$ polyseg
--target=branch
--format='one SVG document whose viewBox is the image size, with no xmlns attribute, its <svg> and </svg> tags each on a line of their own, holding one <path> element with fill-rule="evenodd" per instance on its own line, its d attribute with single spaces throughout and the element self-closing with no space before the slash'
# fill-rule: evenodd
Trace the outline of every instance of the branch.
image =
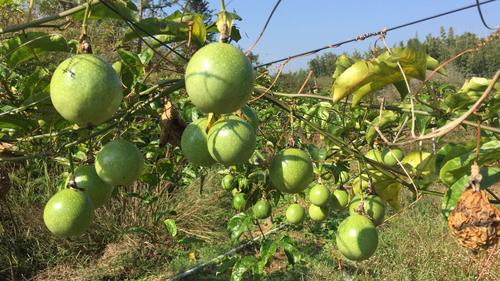
<svg viewBox="0 0 500 281">
<path fill-rule="evenodd" d="M 58 14 L 34 20 L 26 23 L 14 25 L 4 28 L 0 28 L 0 34 L 3 34 L 15 32 L 23 30 L 27 28 L 36 27 L 48 22 L 63 18 L 70 15 L 74 14 L 82 10 L 86 9 L 87 3 L 83 4 L 75 7 L 68 10 L 62 12 Z M 99 0 L 90 0 L 90 4 L 91 6 L 99 3 Z"/>
<path fill-rule="evenodd" d="M 331 97 L 314 94 L 294 94 L 278 92 L 272 92 L 269 94 L 276 96 L 281 96 L 289 98 L 312 98 L 331 101 Z M 411 113 L 412 111 L 411 109 L 402 108 L 395 106 L 385 105 L 385 109 L 398 112 L 406 112 Z M 488 126 L 481 124 L 481 129 L 482 129 L 496 133 L 500 133 L 500 128 Z M 358 106 L 373 109 L 379 110 L 381 108 L 375 104 L 371 104 L 359 103 Z M 414 114 L 418 115 L 429 116 L 436 116 L 428 112 L 419 110 L 413 110 Z M 477 127 L 477 124 L 473 122 L 467 120 L 463 120 L 462 123 L 471 126 Z M 348 104 L 352 104 L 352 102 L 348 100 L 343 100 Z"/>
<path fill-rule="evenodd" d="M 470 109 L 458 118 L 438 129 L 426 135 L 421 136 L 416 138 L 413 138 L 407 141 L 399 143 L 386 143 L 392 146 L 399 146 L 413 143 L 419 141 L 440 137 L 446 135 L 458 126 L 468 118 L 473 112 L 477 111 L 489 94 L 493 89 L 497 81 L 500 77 L 500 70 L 498 70 L 487 88 L 482 95 Z"/>
</svg>

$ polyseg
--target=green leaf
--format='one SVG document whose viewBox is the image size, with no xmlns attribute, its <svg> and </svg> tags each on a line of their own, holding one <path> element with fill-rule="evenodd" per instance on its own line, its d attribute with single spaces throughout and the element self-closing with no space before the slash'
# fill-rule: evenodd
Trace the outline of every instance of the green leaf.
<svg viewBox="0 0 500 281">
<path fill-rule="evenodd" d="M 294 244 L 295 244 L 292 238 L 288 236 L 284 236 L 281 240 L 280 247 L 282 247 L 287 257 L 289 263 L 293 265 L 298 263 L 303 259 L 303 255 L 302 254 Z"/>
<path fill-rule="evenodd" d="M 454 209 L 460 198 L 460 197 L 468 186 L 468 175 L 464 175 L 458 180 L 448 189 L 443 198 L 442 204 L 441 211 L 444 217 L 447 218 L 451 211 Z"/>
<path fill-rule="evenodd" d="M 50 76 L 49 72 L 43 68 L 37 66 L 33 72 L 28 76 L 23 79 L 21 85 L 22 85 L 21 90 L 24 99 L 22 104 L 25 105 L 44 98 L 49 96 L 49 92 Z"/>
<path fill-rule="evenodd" d="M 199 14 L 184 14 L 181 12 L 177 11 L 166 18 L 146 18 L 137 23 L 139 27 L 147 32 L 147 33 L 137 29 L 136 32 L 130 30 L 126 32 L 122 41 L 125 42 L 129 41 L 138 37 L 148 37 L 148 33 L 155 36 L 156 38 L 164 43 L 168 43 L 189 40 L 190 26 L 191 26 L 191 37 L 194 43 L 198 45 L 202 45 L 205 43 L 207 31 L 203 21 L 203 17 Z M 155 40 L 152 45 L 157 47 L 158 43 Z"/>
<path fill-rule="evenodd" d="M 378 126 L 381 130 L 390 126 L 391 125 L 396 125 L 399 118 L 399 115 L 393 111 L 388 110 L 384 110 L 384 111 L 372 121 L 372 124 L 368 129 L 365 135 L 365 137 L 368 143 L 372 143 L 375 139 L 378 134 L 377 133 L 374 126 Z"/>
<path fill-rule="evenodd" d="M 406 77 L 413 77 L 421 80 L 425 79 L 426 65 L 426 58 L 425 47 L 415 39 L 409 40 L 406 48 L 393 48 L 391 52 L 387 51 L 380 55 L 373 61 L 364 60 L 358 61 L 353 64 L 339 75 L 335 80 L 332 87 L 332 95 L 334 103 L 352 94 L 353 95 L 352 102 L 353 106 L 357 105 L 361 99 L 366 95 L 377 90 L 381 89 L 387 85 L 395 83 L 399 81 L 404 81 L 404 77 L 398 64 L 399 63 Z"/>
<path fill-rule="evenodd" d="M 167 219 L 163 221 L 163 222 L 165 226 L 166 231 L 173 237 L 175 237 L 177 234 L 177 227 L 175 221 L 172 219 Z"/>
<path fill-rule="evenodd" d="M 49 34 L 41 32 L 28 32 L 26 33 L 4 41 L 0 46 L 0 54 L 6 57 L 6 61 L 8 65 L 14 67 L 21 63 L 41 55 L 47 52 L 76 52 L 77 41 L 67 41 L 61 34 Z"/>
<path fill-rule="evenodd" d="M 409 93 L 408 88 L 405 81 L 398 81 L 394 83 L 393 84 L 399 93 L 401 98 L 401 100 L 405 100 L 404 99 L 407 95 Z"/>
<path fill-rule="evenodd" d="M 233 281 L 239 281 L 243 280 L 243 276 L 246 272 L 251 271 L 253 271 L 255 266 L 257 262 L 257 259 L 253 256 L 244 256 L 235 263 L 233 267 L 230 280 Z"/>
<path fill-rule="evenodd" d="M 24 132 L 31 130 L 35 125 L 33 122 L 24 118 L 20 115 L 3 115 L 5 116 L 0 116 L 0 129 L 13 129 L 18 130 Z"/>
<path fill-rule="evenodd" d="M 116 0 L 112 1 L 107 1 L 107 3 L 115 9 L 120 15 L 119 15 L 101 3 L 96 4 L 91 6 L 91 11 L 90 16 L 87 20 L 112 19 L 122 19 L 122 17 L 133 21 L 137 20 L 136 10 L 138 11 L 137 7 L 132 1 L 126 0 Z M 83 20 L 85 12 L 85 9 L 71 16 L 77 20 Z"/>
<path fill-rule="evenodd" d="M 151 60 L 154 56 L 154 51 L 150 48 L 148 48 L 145 50 L 140 54 L 138 56 L 143 66 L 144 64 L 144 66 L 148 65 Z"/>
<path fill-rule="evenodd" d="M 123 71 L 123 66 L 126 66 L 136 77 L 136 79 L 142 76 L 144 72 L 144 67 L 142 62 L 140 58 L 137 54 L 134 53 L 121 48 L 117 51 L 123 63 L 122 65 L 122 69 Z"/>
<path fill-rule="evenodd" d="M 275 240 L 266 240 L 261 246 L 260 252 L 260 256 L 259 260 L 257 264 L 257 273 L 262 274 L 264 271 L 264 269 L 269 261 L 269 259 L 273 257 L 281 245 L 281 237 Z"/>
<path fill-rule="evenodd" d="M 438 170 L 441 169 L 442 165 L 451 159 L 452 159 L 468 152 L 468 150 L 466 146 L 462 144 L 460 144 L 448 143 L 440 148 L 436 154 L 436 167 Z"/>
<path fill-rule="evenodd" d="M 444 164 L 440 170 L 439 177 L 445 184 L 451 185 L 459 179 L 464 175 L 468 175 L 470 172 L 470 168 L 475 158 L 475 151 L 471 151 L 466 153 L 452 159 L 448 161 Z M 479 165 L 483 164 L 500 159 L 500 141 L 491 141 L 482 145 L 479 152 L 478 163 Z"/>
<path fill-rule="evenodd" d="M 227 228 L 230 233 L 230 240 L 234 243 L 236 243 L 244 232 L 248 231 L 250 226 L 252 222 L 252 217 L 244 213 L 240 213 L 234 216 L 229 220 Z"/>
</svg>

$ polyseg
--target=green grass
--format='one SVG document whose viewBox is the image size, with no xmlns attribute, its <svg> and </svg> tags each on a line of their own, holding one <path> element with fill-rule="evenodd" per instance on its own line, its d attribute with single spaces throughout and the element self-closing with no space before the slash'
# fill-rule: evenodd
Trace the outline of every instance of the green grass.
<svg viewBox="0 0 500 281">
<path fill-rule="evenodd" d="M 183 272 L 232 248 L 225 230 L 225 223 L 235 213 L 231 207 L 231 196 L 218 187 L 220 176 L 214 175 L 206 179 L 203 194 L 199 195 L 199 182 L 195 181 L 188 187 L 176 191 L 162 192 L 151 190 L 162 195 L 154 202 L 148 205 L 136 198 L 127 197 L 120 193 L 105 208 L 98 210 L 91 230 L 81 237 L 68 239 L 54 237 L 45 229 L 42 219 L 43 204 L 55 190 L 61 178 L 57 176 L 61 171 L 51 170 L 40 164 L 37 170 L 30 166 L 15 170 L 13 187 L 5 200 L 0 201 L 0 280 L 162 280 Z M 266 269 L 265 280 L 476 280 L 481 273 L 481 280 L 495 280 L 500 274 L 500 253 L 490 256 L 487 252 L 476 256 L 459 246 L 448 233 L 446 222 L 439 212 L 440 198 L 425 197 L 410 208 L 379 227 L 380 245 L 374 256 L 366 262 L 354 263 L 342 259 L 336 249 L 334 243 L 335 227 L 346 213 L 334 218 L 324 225 L 306 223 L 303 228 L 288 229 L 288 233 L 296 242 L 304 257 L 302 263 L 290 266 L 282 252 L 277 253 Z M 225 264 L 230 267 L 209 266 L 190 276 L 184 280 L 229 280 L 231 259 L 227 259 Z M 154 215 L 168 208 L 175 210 L 170 216 L 177 221 L 179 233 L 174 239 L 167 234 L 161 222 L 153 219 Z M 275 221 L 282 220 L 285 205 L 274 209 Z M 257 246 L 238 253 L 248 255 L 256 253 Z M 145 186 L 133 186 L 130 191 L 140 191 L 149 188 Z M 248 274 L 246 280 L 253 280 Z"/>
</svg>

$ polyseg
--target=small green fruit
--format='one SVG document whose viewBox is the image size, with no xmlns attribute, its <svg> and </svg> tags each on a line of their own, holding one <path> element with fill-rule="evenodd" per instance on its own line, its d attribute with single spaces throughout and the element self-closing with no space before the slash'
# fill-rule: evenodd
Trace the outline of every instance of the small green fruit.
<svg viewBox="0 0 500 281">
<path fill-rule="evenodd" d="M 43 216 L 44 222 L 50 232 L 58 236 L 66 237 L 71 236 L 77 236 L 83 234 L 88 228 L 93 218 L 94 209 L 91 200 L 87 194 L 77 189 L 63 189 L 51 197 L 45 206 Z"/>
<path fill-rule="evenodd" d="M 208 132 L 208 150 L 213 159 L 214 159 L 218 162 L 227 166 L 242 164 L 246 162 L 252 155 L 256 146 L 256 137 L 254 128 L 247 122 L 240 118 L 235 116 L 231 116 L 217 121 Z"/>
<path fill-rule="evenodd" d="M 301 224 L 304 219 L 305 215 L 305 211 L 303 207 L 298 204 L 292 204 L 287 208 L 286 215 L 287 221 L 293 224 Z"/>
<path fill-rule="evenodd" d="M 356 214 L 348 216 L 339 226 L 336 238 L 336 243 L 339 250 L 345 257 L 351 260 L 358 261 L 366 260 L 374 254 L 378 246 L 378 232 L 371 220 L 364 216 Z"/>
<path fill-rule="evenodd" d="M 326 219 L 328 213 L 326 208 L 322 208 L 313 204 L 312 203 L 309 207 L 308 211 L 310 218 L 314 221 L 322 221 Z"/>
<path fill-rule="evenodd" d="M 95 166 L 98 176 L 105 182 L 114 186 L 121 185 L 126 186 L 131 184 L 141 175 L 144 164 L 144 160 L 142 154 L 138 148 L 132 143 L 122 139 L 109 141 L 96 155 Z"/>
<path fill-rule="evenodd" d="M 386 165 L 391 166 L 395 166 L 399 163 L 397 162 L 400 161 L 403 159 L 404 155 L 401 149 L 395 148 L 396 149 L 385 150 L 383 153 L 383 161 Z"/>
<path fill-rule="evenodd" d="M 379 196 L 373 195 L 369 195 L 364 198 L 363 204 L 364 210 L 366 215 L 372 219 L 375 225 L 379 225 L 383 222 L 385 214 L 386 208 L 385 202 Z M 352 214 L 357 214 L 356 210 L 357 210 L 362 201 L 360 196 L 355 196 L 352 200 L 349 207 L 349 212 L 352 216 Z"/>
<path fill-rule="evenodd" d="M 271 214 L 272 209 L 271 205 L 268 201 L 264 199 L 261 199 L 256 202 L 252 209 L 255 217 L 255 218 L 260 219 L 264 219 L 270 216 Z"/>
<path fill-rule="evenodd" d="M 208 150 L 207 145 L 207 135 L 206 131 L 208 123 L 208 118 L 201 118 L 191 123 L 187 126 L 182 134 L 181 139 L 181 149 L 184 155 L 188 161 L 197 166 L 209 166 L 215 163 L 215 160 L 211 156 Z"/>
<path fill-rule="evenodd" d="M 57 111 L 67 120 L 71 121 L 83 126 L 92 125 L 98 125 L 111 118 L 113 114 L 117 111 L 123 98 L 121 81 L 112 66 L 96 55 L 88 54 L 79 54 L 71 57 L 62 62 L 56 69 L 53 74 L 50 84 L 50 95 L 52 103 Z"/>
<path fill-rule="evenodd" d="M 311 203 L 317 206 L 323 206 L 328 202 L 330 195 L 330 191 L 325 186 L 321 185 L 318 184 L 311 188 L 311 189 L 309 193 L 309 199 Z"/>
<path fill-rule="evenodd" d="M 332 197 L 332 203 L 331 205 L 333 209 L 338 211 L 342 210 L 348 206 L 349 202 L 349 195 L 347 191 L 340 189 L 336 189 L 332 194 L 331 199 Z"/>
<path fill-rule="evenodd" d="M 246 202 L 245 195 L 244 193 L 238 193 L 234 195 L 233 200 L 233 206 L 236 210 L 240 211 L 244 210 L 246 206 Z"/>
<path fill-rule="evenodd" d="M 202 111 L 207 113 L 212 112 L 217 114 L 230 113 L 236 111 L 244 105 L 252 94 L 255 77 L 254 71 L 250 62 L 243 52 L 236 47 L 225 43 L 211 43 L 198 50 L 192 57 L 187 65 L 186 69 L 185 78 L 186 90 L 193 104 Z"/>
<path fill-rule="evenodd" d="M 77 168 L 74 172 L 74 181 L 78 189 L 83 189 L 85 193 L 89 195 L 95 209 L 99 208 L 107 202 L 111 197 L 113 190 L 113 186 L 106 183 L 97 175 L 94 165 L 85 165 Z"/>
<path fill-rule="evenodd" d="M 223 176 L 223 178 L 221 184 L 224 190 L 233 190 L 237 185 L 237 180 L 230 174 Z"/>
<path fill-rule="evenodd" d="M 275 156 L 271 164 L 270 173 L 270 178 L 272 183 L 280 191 L 288 193 L 298 193 L 303 191 L 313 180 L 313 167 L 311 159 L 305 151 L 293 148 L 289 148 L 281 151 Z"/>
</svg>

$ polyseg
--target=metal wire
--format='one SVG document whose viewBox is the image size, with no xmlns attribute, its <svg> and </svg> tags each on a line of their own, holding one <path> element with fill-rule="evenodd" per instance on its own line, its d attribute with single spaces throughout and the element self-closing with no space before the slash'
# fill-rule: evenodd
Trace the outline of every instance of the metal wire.
<svg viewBox="0 0 500 281">
<path fill-rule="evenodd" d="M 381 35 L 391 31 L 395 30 L 437 18 L 472 8 L 476 7 L 496 1 L 497 0 L 487 0 L 489 1 L 479 2 L 479 3 L 466 6 L 445 12 L 403 24 L 389 28 L 384 29 L 380 31 L 372 32 L 363 34 L 355 37 L 351 39 L 336 43 L 312 50 L 304 52 L 284 58 L 279 59 L 266 63 L 261 64 L 256 66 L 255 68 L 265 67 L 270 65 L 292 59 L 303 56 L 314 54 L 329 48 L 336 48 L 340 46 L 345 44 L 364 40 L 370 37 Z M 482 19 L 482 13 L 481 16 Z"/>
</svg>

